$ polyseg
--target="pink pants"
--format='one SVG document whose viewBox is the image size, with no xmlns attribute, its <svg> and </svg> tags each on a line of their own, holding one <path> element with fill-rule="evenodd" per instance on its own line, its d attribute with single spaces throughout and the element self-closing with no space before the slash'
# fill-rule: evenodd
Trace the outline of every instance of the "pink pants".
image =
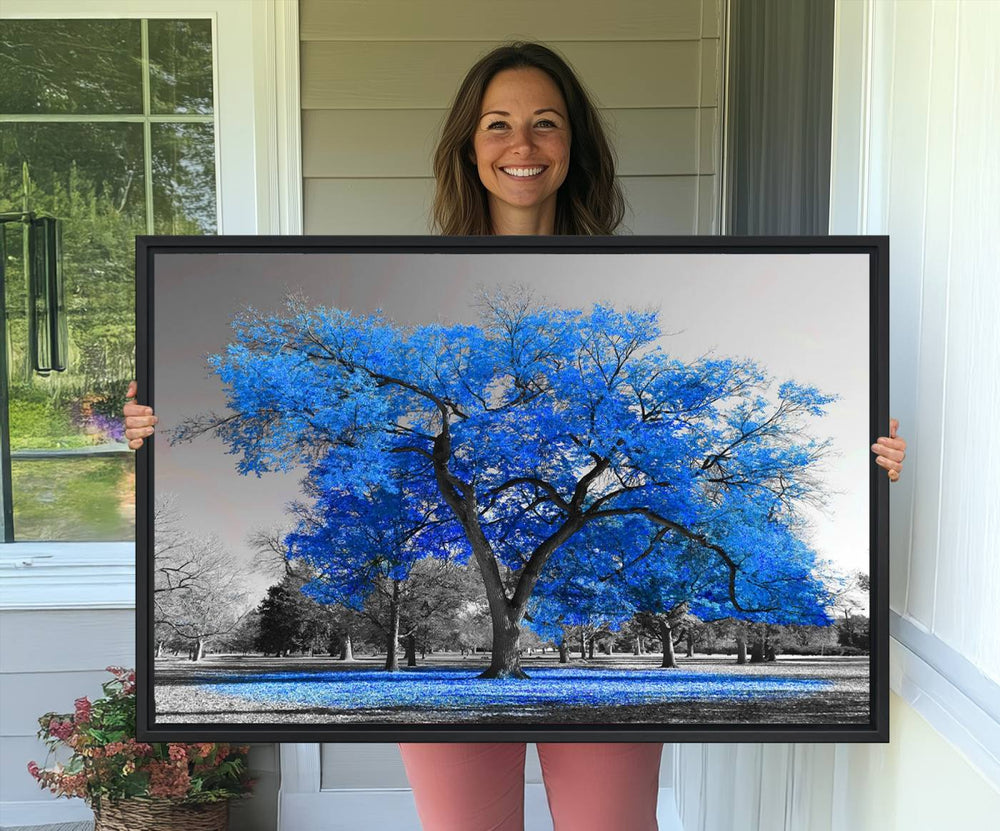
<svg viewBox="0 0 1000 831">
<path fill-rule="evenodd" d="M 537 745 L 554 831 L 655 831 L 659 773 L 662 743 L 541 743 Z M 399 745 L 424 831 L 519 831 L 523 830 L 525 743 L 403 743 Z"/>
</svg>

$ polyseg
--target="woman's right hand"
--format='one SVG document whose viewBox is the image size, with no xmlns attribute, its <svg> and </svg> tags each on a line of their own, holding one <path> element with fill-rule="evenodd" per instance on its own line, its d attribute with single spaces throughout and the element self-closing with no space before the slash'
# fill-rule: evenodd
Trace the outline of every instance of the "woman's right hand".
<svg viewBox="0 0 1000 831">
<path fill-rule="evenodd" d="M 131 449 L 135 450 L 141 447 L 145 438 L 154 433 L 154 426 L 158 420 L 151 407 L 140 405 L 134 402 L 138 388 L 137 383 L 134 379 L 129 385 L 126 395 L 127 401 L 123 408 L 125 428 L 125 436 L 128 440 L 128 445 Z"/>
</svg>

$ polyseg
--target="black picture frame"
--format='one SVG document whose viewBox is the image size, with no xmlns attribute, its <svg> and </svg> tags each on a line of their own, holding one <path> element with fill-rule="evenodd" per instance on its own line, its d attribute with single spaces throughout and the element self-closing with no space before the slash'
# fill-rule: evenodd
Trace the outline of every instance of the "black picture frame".
<svg viewBox="0 0 1000 831">
<path fill-rule="evenodd" d="M 889 741 L 889 629 L 888 478 L 871 458 L 867 474 L 867 488 L 871 634 L 868 661 L 869 720 L 865 723 L 744 725 L 736 723 L 681 724 L 657 723 L 595 724 L 370 724 L 158 722 L 155 716 L 153 566 L 156 443 L 162 439 L 151 438 L 137 454 L 136 581 L 137 735 L 143 741 L 311 742 L 481 741 L 586 742 L 600 741 L 735 742 L 883 742 Z M 863 255 L 868 263 L 868 323 L 869 361 L 855 370 L 867 377 L 869 442 L 886 433 L 889 417 L 889 238 L 883 236 L 765 237 L 546 237 L 218 236 L 202 237 L 140 236 L 136 238 L 137 377 L 141 402 L 165 409 L 170 403 L 157 399 L 156 333 L 154 322 L 156 292 L 171 290 L 159 284 L 162 259 L 177 255 L 265 254 L 276 255 L 347 254 L 468 255 L 581 254 L 590 256 L 642 254 L 691 255 Z"/>
</svg>

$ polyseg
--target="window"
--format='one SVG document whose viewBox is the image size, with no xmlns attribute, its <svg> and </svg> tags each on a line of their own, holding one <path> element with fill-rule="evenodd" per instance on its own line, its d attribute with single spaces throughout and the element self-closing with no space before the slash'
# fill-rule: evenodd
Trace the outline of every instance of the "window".
<svg viewBox="0 0 1000 831">
<path fill-rule="evenodd" d="M 3 218 L 3 292 L 9 415 L 9 483 L 3 489 L 6 541 L 51 540 L 130 540 L 134 534 L 134 459 L 123 440 L 120 414 L 127 383 L 134 375 L 134 235 L 139 234 L 208 234 L 217 232 L 216 161 L 212 19 L 98 19 L 6 20 L 0 37 L 0 214 Z M 24 219 L 47 215 L 61 220 L 62 295 L 67 342 L 65 371 L 37 372 L 31 355 Z"/>
</svg>

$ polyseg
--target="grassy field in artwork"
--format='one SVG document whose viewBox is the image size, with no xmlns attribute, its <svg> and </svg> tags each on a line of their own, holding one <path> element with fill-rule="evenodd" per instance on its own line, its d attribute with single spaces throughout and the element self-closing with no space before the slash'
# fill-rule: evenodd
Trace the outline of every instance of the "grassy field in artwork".
<svg viewBox="0 0 1000 831">
<path fill-rule="evenodd" d="M 737 665 L 730 656 L 702 656 L 679 660 L 679 669 L 660 669 L 658 656 L 606 656 L 559 665 L 555 656 L 524 656 L 523 665 L 529 680 L 476 678 L 486 665 L 483 659 L 438 653 L 425 659 L 421 666 L 385 673 L 377 656 L 346 663 L 328 658 L 275 658 L 215 656 L 200 662 L 158 660 L 156 676 L 156 723 L 283 724 L 581 724 L 756 724 L 765 725 L 807 724 L 828 725 L 867 723 L 869 719 L 868 657 L 781 657 L 772 663 Z"/>
</svg>

